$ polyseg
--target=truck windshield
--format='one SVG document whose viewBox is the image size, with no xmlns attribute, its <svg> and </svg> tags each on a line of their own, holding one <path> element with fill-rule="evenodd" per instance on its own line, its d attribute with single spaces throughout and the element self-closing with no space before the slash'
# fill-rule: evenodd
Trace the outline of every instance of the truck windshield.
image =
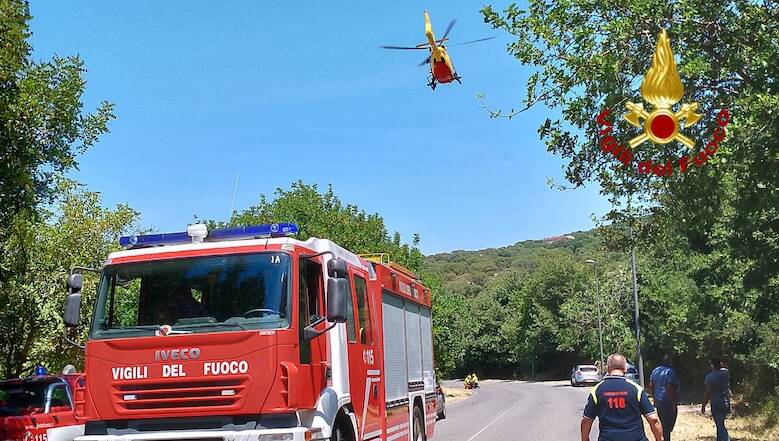
<svg viewBox="0 0 779 441">
<path fill-rule="evenodd" d="M 284 328 L 289 326 L 288 306 L 290 293 L 289 284 L 290 258 L 285 253 L 264 253 L 186 258 L 111 265 L 104 269 L 99 288 L 90 338 L 98 339 L 155 335 L 164 331 L 162 325 L 170 325 L 170 333 L 201 333 Z"/>
<path fill-rule="evenodd" d="M 40 382 L 35 383 L 7 385 L 0 385 L 0 417 L 9 416 L 16 416 L 42 412 L 44 405 L 46 391 L 48 384 Z"/>
</svg>

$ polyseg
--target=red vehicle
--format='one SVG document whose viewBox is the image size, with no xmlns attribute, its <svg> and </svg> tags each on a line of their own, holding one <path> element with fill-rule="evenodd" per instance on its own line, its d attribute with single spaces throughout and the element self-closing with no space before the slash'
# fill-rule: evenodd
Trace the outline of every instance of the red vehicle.
<svg viewBox="0 0 779 441">
<path fill-rule="evenodd" d="M 76 420 L 73 409 L 73 390 L 79 383 L 84 381 L 82 374 L 71 374 L 67 375 L 36 375 L 31 377 L 11 379 L 0 381 L 0 440 L 17 441 L 70 441 L 84 433 L 84 424 Z"/>
<path fill-rule="evenodd" d="M 372 261 L 354 254 L 328 240 L 313 238 L 303 241 L 287 237 L 298 230 L 294 223 L 211 230 L 204 225 L 191 225 L 186 232 L 124 237 L 119 242 L 126 249 L 109 255 L 102 269 L 86 351 L 86 393 L 76 403 L 77 416 L 86 418 L 85 435 L 77 441 L 246 440 L 425 440 L 432 436 L 436 417 L 429 290 L 409 271 L 375 255 Z M 65 325 L 77 326 L 82 285 L 81 274 L 72 274 L 67 282 L 70 290 L 65 310 Z"/>
</svg>

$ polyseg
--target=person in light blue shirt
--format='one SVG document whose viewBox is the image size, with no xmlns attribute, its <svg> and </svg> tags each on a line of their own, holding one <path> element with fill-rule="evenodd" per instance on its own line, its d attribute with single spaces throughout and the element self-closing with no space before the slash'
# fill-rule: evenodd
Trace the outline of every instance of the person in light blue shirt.
<svg viewBox="0 0 779 441">
<path fill-rule="evenodd" d="M 676 422 L 678 411 L 678 400 L 680 383 L 676 372 L 673 367 L 673 358 L 669 353 L 663 356 L 662 363 L 651 372 L 649 387 L 653 391 L 654 403 L 657 410 L 659 418 L 662 424 L 664 435 L 664 441 L 671 441 L 671 434 Z"/>
<path fill-rule="evenodd" d="M 711 358 L 711 372 L 705 376 L 705 389 L 701 412 L 705 414 L 707 402 L 711 401 L 711 414 L 716 426 L 716 441 L 730 441 L 729 435 L 725 425 L 725 418 L 730 412 L 730 376 L 729 372 L 723 365 L 721 359 L 717 358 Z"/>
</svg>

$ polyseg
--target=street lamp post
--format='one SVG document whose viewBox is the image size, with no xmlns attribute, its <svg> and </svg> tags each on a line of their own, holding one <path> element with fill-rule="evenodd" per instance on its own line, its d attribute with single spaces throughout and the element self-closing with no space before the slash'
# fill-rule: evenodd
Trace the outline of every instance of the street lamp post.
<svg viewBox="0 0 779 441">
<path fill-rule="evenodd" d="M 602 334 L 602 328 L 601 305 L 601 300 L 599 290 L 599 281 L 597 269 L 597 261 L 592 259 L 588 259 L 584 261 L 593 266 L 593 270 L 595 274 L 596 290 L 596 299 L 598 314 L 599 345 L 600 353 L 600 361 L 601 369 L 603 372 L 604 366 L 605 368 L 604 361 L 603 343 Z"/>
<path fill-rule="evenodd" d="M 629 227 L 630 253 L 631 262 L 632 284 L 632 290 L 634 302 L 634 314 L 636 341 L 637 362 L 638 366 L 640 385 L 644 388 L 645 382 L 643 359 L 641 349 L 641 341 L 640 322 L 639 307 L 636 264 L 635 249 L 635 244 L 633 240 L 633 230 L 632 223 Z"/>
</svg>

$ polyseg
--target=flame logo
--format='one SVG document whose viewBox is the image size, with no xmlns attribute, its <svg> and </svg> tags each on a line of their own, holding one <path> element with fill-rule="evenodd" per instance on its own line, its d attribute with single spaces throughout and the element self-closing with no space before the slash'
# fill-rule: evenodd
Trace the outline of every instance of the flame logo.
<svg viewBox="0 0 779 441">
<path fill-rule="evenodd" d="M 665 30 L 662 30 L 658 40 L 654 55 L 652 61 L 652 66 L 648 71 L 642 83 L 640 90 L 644 99 L 658 108 L 669 108 L 679 101 L 680 101 L 684 93 L 684 89 L 679 75 L 677 71 L 673 53 L 671 49 L 670 42 Z"/>
<path fill-rule="evenodd" d="M 654 106 L 654 110 L 650 112 L 644 109 L 643 104 L 629 102 L 625 104 L 629 112 L 624 118 L 627 122 L 636 127 L 643 127 L 644 133 L 630 140 L 629 144 L 632 149 L 648 140 L 660 144 L 665 144 L 677 140 L 692 150 L 696 142 L 680 133 L 680 122 L 684 122 L 686 128 L 691 126 L 698 122 L 702 115 L 697 113 L 698 104 L 694 102 L 684 104 L 675 112 L 670 108 L 683 98 L 684 89 L 677 71 L 674 57 L 666 31 L 662 29 L 652 60 L 652 65 L 645 76 L 640 89 L 642 97 Z"/>
</svg>

